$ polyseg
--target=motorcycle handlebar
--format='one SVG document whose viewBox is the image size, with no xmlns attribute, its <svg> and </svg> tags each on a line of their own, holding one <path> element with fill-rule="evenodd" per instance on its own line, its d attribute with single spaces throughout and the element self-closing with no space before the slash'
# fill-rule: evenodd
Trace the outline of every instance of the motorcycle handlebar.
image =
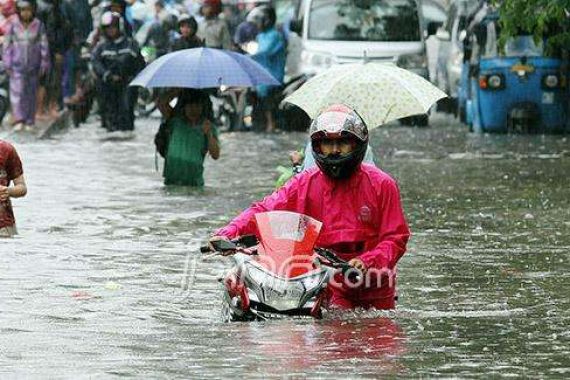
<svg viewBox="0 0 570 380">
<path fill-rule="evenodd" d="M 200 253 L 220 252 L 229 251 L 234 251 L 240 248 L 249 248 L 254 246 L 258 244 L 258 241 L 255 235 L 245 235 L 238 238 L 229 241 L 227 240 L 219 240 L 210 242 L 214 249 L 213 251 L 208 244 L 200 247 Z"/>
<path fill-rule="evenodd" d="M 340 269 L 343 276 L 346 276 L 348 273 L 347 279 L 352 282 L 359 282 L 363 277 L 363 272 L 349 264 L 348 262 L 338 257 L 333 251 L 323 248 L 318 248 L 314 251 L 319 255 L 329 262 L 324 264 L 334 268 Z"/>
</svg>

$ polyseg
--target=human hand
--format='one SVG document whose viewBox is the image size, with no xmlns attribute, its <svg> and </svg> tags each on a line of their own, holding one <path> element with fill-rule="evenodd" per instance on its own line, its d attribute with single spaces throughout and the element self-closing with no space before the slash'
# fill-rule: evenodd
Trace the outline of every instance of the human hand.
<svg viewBox="0 0 570 380">
<path fill-rule="evenodd" d="M 3 202 L 9 199 L 10 197 L 10 195 L 8 191 L 8 187 L 4 186 L 0 186 L 0 201 Z"/>
<path fill-rule="evenodd" d="M 208 136 L 211 134 L 211 124 L 207 122 L 206 121 L 203 125 L 202 129 L 204 134 Z"/>
<path fill-rule="evenodd" d="M 111 80 L 114 82 L 120 82 L 121 80 L 121 76 L 117 75 L 111 75 Z"/>
<path fill-rule="evenodd" d="M 297 151 L 293 151 L 289 153 L 289 157 L 293 165 L 298 165 L 302 164 L 303 159 L 303 155 L 299 152 Z"/>
<path fill-rule="evenodd" d="M 362 260 L 358 258 L 354 258 L 349 261 L 348 264 L 357 269 L 361 271 L 363 275 L 366 274 L 367 270 L 367 268 L 363 261 Z"/>
</svg>

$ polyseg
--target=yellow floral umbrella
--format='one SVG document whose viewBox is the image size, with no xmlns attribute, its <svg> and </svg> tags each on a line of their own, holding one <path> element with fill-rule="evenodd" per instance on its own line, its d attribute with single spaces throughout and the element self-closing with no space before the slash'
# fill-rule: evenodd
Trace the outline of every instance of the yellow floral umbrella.
<svg viewBox="0 0 570 380">
<path fill-rule="evenodd" d="M 311 79 L 283 101 L 297 105 L 305 111 L 311 118 L 315 118 L 321 111 L 333 104 L 344 104 L 356 110 L 370 129 L 394 120 L 414 115 L 427 113 L 433 104 L 447 95 L 422 77 L 409 71 L 388 63 L 367 63 L 344 64 L 335 66 Z"/>
</svg>

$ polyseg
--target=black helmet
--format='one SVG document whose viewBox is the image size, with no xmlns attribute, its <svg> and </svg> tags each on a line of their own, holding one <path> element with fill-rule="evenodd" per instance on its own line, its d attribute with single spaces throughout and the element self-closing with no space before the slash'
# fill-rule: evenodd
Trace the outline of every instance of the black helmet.
<svg viewBox="0 0 570 380">
<path fill-rule="evenodd" d="M 198 25 L 196 20 L 193 16 L 186 14 L 182 14 L 178 19 L 178 27 L 185 23 L 195 32 L 197 31 L 198 27 Z"/>
<path fill-rule="evenodd" d="M 368 141 L 368 130 L 366 125 L 360 116 L 353 109 L 341 104 L 328 107 L 312 122 L 310 129 L 310 135 L 312 146 L 312 154 L 318 166 L 325 175 L 335 179 L 341 179 L 350 177 L 359 166 L 363 160 L 367 149 Z M 353 140 L 355 144 L 354 148 L 350 153 L 344 154 L 332 154 L 327 155 L 323 154 L 320 148 L 320 142 L 324 139 L 344 139 L 347 138 Z"/>
<path fill-rule="evenodd" d="M 274 26 L 276 22 L 276 13 L 274 8 L 268 5 L 261 5 L 251 10 L 246 19 L 248 21 L 261 26 L 261 30 L 266 30 Z"/>
</svg>

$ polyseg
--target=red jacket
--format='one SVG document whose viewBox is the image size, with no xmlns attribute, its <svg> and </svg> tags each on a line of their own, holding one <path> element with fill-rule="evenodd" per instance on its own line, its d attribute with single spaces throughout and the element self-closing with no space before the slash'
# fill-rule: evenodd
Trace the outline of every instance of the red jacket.
<svg viewBox="0 0 570 380">
<path fill-rule="evenodd" d="M 316 245 L 335 250 L 345 259 L 359 257 L 367 267 L 385 270 L 394 274 L 397 262 L 405 252 L 410 233 L 402 211 L 399 192 L 396 182 L 388 175 L 373 165 L 363 164 L 350 178 L 345 180 L 333 180 L 327 177 L 317 168 L 310 169 L 292 178 L 285 186 L 253 205 L 215 234 L 233 238 L 246 234 L 257 233 L 254 218 L 255 213 L 277 210 L 292 211 L 308 215 L 322 222 L 323 226 Z M 383 281 L 380 287 L 375 286 L 358 289 L 341 289 L 337 295 L 348 299 L 359 307 L 363 303 L 378 301 L 387 307 L 393 306 L 395 291 L 395 283 L 391 281 Z"/>
</svg>

